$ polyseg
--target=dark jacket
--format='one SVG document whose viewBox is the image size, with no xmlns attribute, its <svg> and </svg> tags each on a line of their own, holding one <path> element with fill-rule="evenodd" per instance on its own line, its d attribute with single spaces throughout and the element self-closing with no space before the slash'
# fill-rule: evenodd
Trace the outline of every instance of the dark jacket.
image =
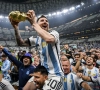
<svg viewBox="0 0 100 90">
<path fill-rule="evenodd" d="M 2 51 L 8 56 L 9 60 L 10 60 L 18 67 L 19 73 L 19 90 L 23 90 L 22 89 L 30 78 L 32 77 L 30 76 L 28 75 L 34 72 L 34 67 L 31 65 L 28 66 L 24 66 L 24 64 L 22 62 L 17 60 L 17 58 L 12 55 L 9 51 L 4 48 Z"/>
</svg>

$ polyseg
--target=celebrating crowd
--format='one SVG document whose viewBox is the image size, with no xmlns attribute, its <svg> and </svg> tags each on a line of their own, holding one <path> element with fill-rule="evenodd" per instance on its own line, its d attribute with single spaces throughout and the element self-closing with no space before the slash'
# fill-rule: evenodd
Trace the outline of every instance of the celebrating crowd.
<svg viewBox="0 0 100 90">
<path fill-rule="evenodd" d="M 33 10 L 29 10 L 27 13 L 27 19 L 30 23 L 34 29 L 38 34 L 37 38 L 34 38 L 34 36 L 32 36 L 27 39 L 22 39 L 20 34 L 18 26 L 19 22 L 13 21 L 10 16 L 9 18 L 11 23 L 15 30 L 15 34 L 16 40 L 19 46 L 28 46 L 36 45 L 37 49 L 38 49 L 38 53 L 26 52 L 21 55 L 19 56 L 21 57 L 17 57 L 4 47 L 0 45 L 0 49 L 2 52 L 3 53 L 1 57 L 3 63 L 1 67 L 1 69 L 3 76 L 2 80 L 3 79 L 12 86 L 13 84 L 11 83 L 18 81 L 18 90 L 100 90 L 100 81 L 99 77 L 100 77 L 99 73 L 100 63 L 99 64 L 100 56 L 100 50 L 92 49 L 88 52 L 84 52 L 77 49 L 73 51 L 69 50 L 68 44 L 64 45 L 64 47 L 63 52 L 60 48 L 59 34 L 57 31 L 53 30 L 49 30 L 49 23 L 46 17 L 43 15 L 37 19 L 34 11 Z M 7 86 L 1 79 L 1 81 L 0 85 L 3 90 L 12 90 L 15 88 Z"/>
</svg>

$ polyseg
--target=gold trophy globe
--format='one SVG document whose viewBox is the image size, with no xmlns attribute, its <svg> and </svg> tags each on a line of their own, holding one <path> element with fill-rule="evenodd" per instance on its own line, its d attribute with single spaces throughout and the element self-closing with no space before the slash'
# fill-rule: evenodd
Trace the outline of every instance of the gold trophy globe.
<svg viewBox="0 0 100 90">
<path fill-rule="evenodd" d="M 13 11 L 9 13 L 9 17 L 14 21 L 17 22 L 19 22 L 27 20 L 27 15 L 25 13 L 18 11 Z"/>
</svg>

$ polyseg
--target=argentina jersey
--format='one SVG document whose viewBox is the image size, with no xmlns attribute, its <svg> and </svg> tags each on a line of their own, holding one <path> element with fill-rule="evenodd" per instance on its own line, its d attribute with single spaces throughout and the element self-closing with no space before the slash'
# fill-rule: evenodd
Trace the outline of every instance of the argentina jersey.
<svg viewBox="0 0 100 90">
<path fill-rule="evenodd" d="M 99 69 L 95 67 L 91 68 L 93 69 L 89 69 L 86 67 L 82 67 L 84 72 L 82 73 L 86 76 L 90 76 L 94 78 L 97 78 L 99 74 Z M 91 87 L 93 90 L 100 90 L 98 84 L 99 83 L 88 82 L 88 83 Z"/>
<path fill-rule="evenodd" d="M 90 76 L 97 77 L 95 76 L 99 75 L 99 69 L 95 67 L 94 67 L 91 69 L 86 68 L 88 67 L 82 66 L 84 76 L 85 75 L 86 76 Z"/>
<path fill-rule="evenodd" d="M 54 30 L 53 30 L 49 33 L 52 34 L 55 38 L 55 42 L 53 43 L 46 43 L 41 37 L 37 37 L 37 39 L 34 39 L 34 41 L 36 44 L 37 46 L 38 44 L 38 48 L 41 60 L 41 64 L 46 67 L 46 68 L 48 71 L 50 75 L 54 75 L 61 76 L 63 75 L 63 72 L 60 61 L 60 45 L 59 36 L 58 32 L 57 32 Z M 32 44 L 33 43 L 33 39 L 31 38 L 29 38 L 30 43 Z"/>
<path fill-rule="evenodd" d="M 96 77 L 91 76 L 92 82 L 96 83 L 94 82 L 98 83 L 99 87 L 100 90 L 100 76 Z"/>
<path fill-rule="evenodd" d="M 81 86 L 81 83 L 84 81 L 82 79 L 78 77 L 74 74 L 72 73 L 67 74 L 69 75 L 64 75 L 64 90 L 78 90 L 78 85 Z"/>
</svg>

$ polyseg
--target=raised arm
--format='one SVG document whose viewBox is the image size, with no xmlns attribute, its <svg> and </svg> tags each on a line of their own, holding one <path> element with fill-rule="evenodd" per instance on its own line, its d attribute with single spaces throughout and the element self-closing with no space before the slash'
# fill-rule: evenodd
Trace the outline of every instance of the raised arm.
<svg viewBox="0 0 100 90">
<path fill-rule="evenodd" d="M 80 57 L 75 66 L 75 68 L 77 71 L 77 72 L 81 70 L 82 70 L 82 66 L 80 66 L 82 58 L 83 57 L 81 53 L 80 56 Z"/>
<path fill-rule="evenodd" d="M 31 24 L 36 31 L 42 39 L 46 41 L 48 43 L 56 42 L 55 36 L 51 34 L 48 32 L 49 28 L 49 23 L 47 19 L 46 18 L 42 20 L 40 20 L 37 22 L 36 16 L 34 11 L 33 10 L 29 10 L 28 13 L 28 17 L 29 15 L 28 19 Z M 45 27 L 46 27 L 46 28 L 45 29 Z"/>
<path fill-rule="evenodd" d="M 2 50 L 4 54 L 8 56 L 9 60 L 13 62 L 18 68 L 23 64 L 20 60 L 19 62 L 16 57 L 12 55 L 9 51 L 2 46 L 0 44 L 0 50 Z"/>
<path fill-rule="evenodd" d="M 22 38 L 20 34 L 18 26 L 19 22 L 17 22 L 13 21 L 10 17 L 9 19 L 15 31 L 15 35 L 17 43 L 19 46 L 29 46 L 28 41 L 28 39 L 24 40 Z"/>
</svg>

